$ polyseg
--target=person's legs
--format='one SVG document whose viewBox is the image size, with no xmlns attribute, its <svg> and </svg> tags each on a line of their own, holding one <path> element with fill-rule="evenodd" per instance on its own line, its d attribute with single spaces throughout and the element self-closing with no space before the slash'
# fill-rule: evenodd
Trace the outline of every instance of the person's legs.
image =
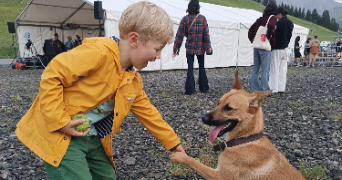
<svg viewBox="0 0 342 180">
<path fill-rule="evenodd" d="M 199 88 L 200 92 L 204 92 L 204 93 L 208 91 L 209 89 L 208 81 L 204 65 L 204 55 L 196 55 L 198 60 L 199 68 L 199 75 L 198 80 Z"/>
<path fill-rule="evenodd" d="M 44 163 L 46 171 L 50 180 L 73 180 L 77 179 L 88 180 L 92 180 L 92 178 L 88 165 L 86 158 L 86 137 L 72 137 L 71 141 L 67 150 L 59 166 L 55 167 L 45 162 Z"/>
<path fill-rule="evenodd" d="M 258 79 L 259 75 L 260 65 L 261 65 L 260 58 L 261 60 L 259 52 L 261 50 L 254 48 L 254 63 L 252 72 L 251 77 L 251 93 L 253 93 L 255 91 L 260 91 L 260 87 L 259 78 Z"/>
<path fill-rule="evenodd" d="M 90 136 L 91 138 L 89 142 L 88 141 L 89 146 L 87 155 L 86 156 L 87 161 L 89 165 L 90 172 L 92 176 L 93 180 L 114 180 L 116 179 L 115 170 L 112 166 L 109 159 L 106 155 L 100 140 L 97 136 Z"/>
<path fill-rule="evenodd" d="M 185 86 L 185 94 L 190 95 L 195 93 L 195 84 L 193 72 L 194 55 L 192 55 L 186 54 L 188 67 L 187 76 Z"/>
<path fill-rule="evenodd" d="M 269 86 L 272 91 L 272 93 L 277 93 L 278 91 L 278 86 L 279 70 L 280 62 L 279 51 L 281 50 L 275 50 L 271 51 L 271 60 L 270 67 Z"/>
<path fill-rule="evenodd" d="M 268 82 L 269 82 L 269 78 L 270 74 L 269 75 L 270 70 L 271 52 L 272 51 L 262 50 L 260 51 L 261 67 L 262 72 L 261 75 L 261 85 L 260 87 L 261 91 L 266 91 L 270 90 Z"/>
<path fill-rule="evenodd" d="M 287 67 L 287 53 L 285 49 L 284 50 L 280 50 L 280 57 L 279 74 L 279 78 L 278 91 L 281 92 L 285 92 L 286 87 L 286 83 Z"/>
<path fill-rule="evenodd" d="M 317 52 L 316 54 L 313 54 L 314 56 L 312 63 L 312 67 L 316 66 L 315 65 L 315 62 L 318 56 Z"/>
</svg>

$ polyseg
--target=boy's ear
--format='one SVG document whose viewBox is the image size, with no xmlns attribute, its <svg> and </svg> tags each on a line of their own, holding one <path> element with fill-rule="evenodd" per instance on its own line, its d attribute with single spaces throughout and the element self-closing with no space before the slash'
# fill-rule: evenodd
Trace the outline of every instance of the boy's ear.
<svg viewBox="0 0 342 180">
<path fill-rule="evenodd" d="M 130 32 L 128 37 L 129 43 L 132 48 L 136 48 L 138 45 L 139 38 L 139 34 L 136 32 Z"/>
<path fill-rule="evenodd" d="M 269 95 L 272 91 L 273 90 L 268 90 L 270 91 L 254 91 L 251 98 L 250 105 L 251 106 L 256 107 L 260 107 L 262 104 L 265 97 Z"/>
</svg>

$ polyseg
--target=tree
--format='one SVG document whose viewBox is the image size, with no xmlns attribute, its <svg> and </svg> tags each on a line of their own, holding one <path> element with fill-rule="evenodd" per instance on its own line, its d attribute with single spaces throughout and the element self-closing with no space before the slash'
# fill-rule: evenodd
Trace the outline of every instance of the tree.
<svg viewBox="0 0 342 180">
<path fill-rule="evenodd" d="M 331 27 L 330 24 L 330 18 L 329 11 L 328 10 L 324 10 L 323 14 L 322 15 L 321 24 L 323 27 L 330 28 Z"/>
<path fill-rule="evenodd" d="M 262 5 L 267 6 L 269 0 L 262 0 Z"/>
<path fill-rule="evenodd" d="M 315 8 L 312 12 L 312 22 L 316 24 L 318 24 L 318 21 L 319 17 L 318 19 L 319 16 L 316 9 Z"/>
<path fill-rule="evenodd" d="M 297 13 L 297 17 L 299 18 L 303 18 L 301 16 L 302 10 L 300 6 Z"/>
<path fill-rule="evenodd" d="M 280 6 L 281 7 L 285 9 L 284 3 L 282 2 Z"/>
<path fill-rule="evenodd" d="M 298 10 L 296 6 L 293 14 L 295 17 L 298 17 Z"/>
<path fill-rule="evenodd" d="M 269 2 L 269 4 L 272 3 L 277 4 L 276 0 L 269 0 L 268 4 Z"/>
<path fill-rule="evenodd" d="M 294 13 L 294 7 L 291 5 L 289 13 L 291 15 L 295 14 Z"/>
<path fill-rule="evenodd" d="M 312 15 L 310 10 L 308 9 L 306 13 L 305 20 L 312 22 Z"/>
<path fill-rule="evenodd" d="M 338 31 L 339 29 L 339 24 L 337 23 L 336 22 L 335 18 L 332 18 L 331 20 L 331 24 L 329 29 L 333 31 Z"/>
<path fill-rule="evenodd" d="M 302 13 L 302 19 L 305 19 L 305 8 L 303 8 Z"/>
</svg>

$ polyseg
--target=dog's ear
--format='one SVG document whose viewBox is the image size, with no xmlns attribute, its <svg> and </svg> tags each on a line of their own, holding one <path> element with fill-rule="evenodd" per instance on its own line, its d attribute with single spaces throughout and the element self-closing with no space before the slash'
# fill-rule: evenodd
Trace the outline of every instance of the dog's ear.
<svg viewBox="0 0 342 180">
<path fill-rule="evenodd" d="M 251 106 L 256 107 L 260 107 L 262 104 L 265 97 L 269 95 L 272 91 L 273 90 L 268 90 L 270 91 L 254 91 L 251 98 L 250 105 Z"/>
<path fill-rule="evenodd" d="M 234 87 L 232 88 L 239 90 L 239 89 L 243 89 L 243 88 L 240 82 L 238 75 L 238 70 L 237 68 L 235 75 L 234 83 Z"/>
</svg>

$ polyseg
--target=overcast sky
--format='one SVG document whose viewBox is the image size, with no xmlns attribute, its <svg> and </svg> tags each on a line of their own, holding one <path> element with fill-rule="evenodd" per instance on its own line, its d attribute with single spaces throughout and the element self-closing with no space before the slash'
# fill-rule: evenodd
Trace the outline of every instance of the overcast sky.
<svg viewBox="0 0 342 180">
<path fill-rule="evenodd" d="M 342 0 L 334 0 L 337 2 L 342 3 Z"/>
</svg>

